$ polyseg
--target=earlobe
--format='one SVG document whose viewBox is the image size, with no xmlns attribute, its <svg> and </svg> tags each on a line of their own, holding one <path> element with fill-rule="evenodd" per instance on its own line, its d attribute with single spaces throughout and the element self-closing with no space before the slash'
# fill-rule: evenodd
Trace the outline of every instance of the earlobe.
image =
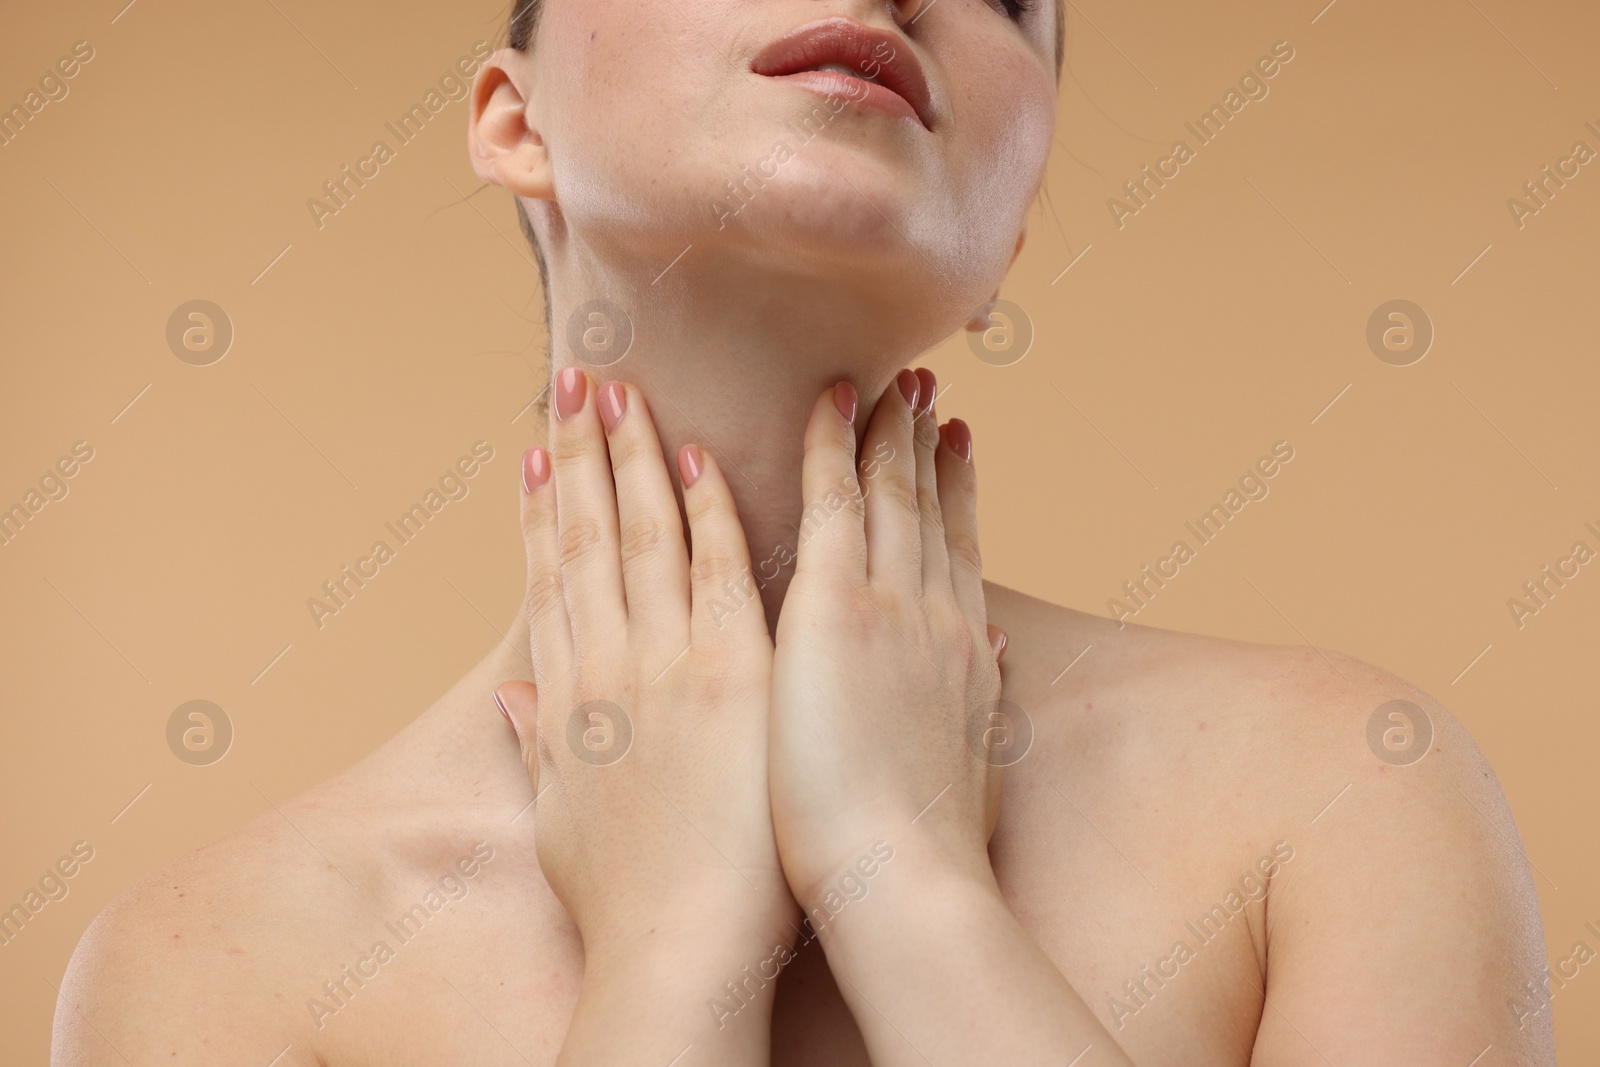
<svg viewBox="0 0 1600 1067">
<path fill-rule="evenodd" d="M 555 199 L 548 149 L 539 133 L 528 124 L 529 105 L 504 64 L 520 54 L 501 51 L 480 69 L 472 94 L 472 111 L 469 121 L 469 153 L 475 171 L 482 180 L 505 187 L 520 197 L 535 199 Z"/>
<path fill-rule="evenodd" d="M 548 150 L 535 132 L 529 131 L 530 139 L 518 145 L 511 152 L 497 156 L 492 161 L 493 181 L 505 187 L 521 198 L 554 200 L 554 194 Z"/>
</svg>

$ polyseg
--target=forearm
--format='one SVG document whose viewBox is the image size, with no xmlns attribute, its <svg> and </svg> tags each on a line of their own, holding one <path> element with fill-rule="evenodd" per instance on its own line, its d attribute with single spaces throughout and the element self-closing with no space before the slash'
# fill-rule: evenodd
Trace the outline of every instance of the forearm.
<svg viewBox="0 0 1600 1067">
<path fill-rule="evenodd" d="M 875 1067 L 922 1067 L 927 1063 L 1053 1063 L 1086 1067 L 1132 1064 L 1110 1035 L 1010 911 L 984 861 L 959 870 L 915 841 L 898 843 L 895 858 L 872 883 L 868 896 L 844 908 L 822 931 L 821 940 L 836 981 L 866 1041 Z"/>
<path fill-rule="evenodd" d="M 675 1062 L 717 1065 L 766 1065 L 770 1059 L 770 1020 L 776 981 L 762 978 L 762 970 L 773 975 L 789 950 L 789 937 L 729 936 L 722 932 L 665 932 L 657 930 L 625 949 L 613 947 L 588 956 L 575 1012 L 557 1063 L 563 1067 L 598 1064 L 663 1066 Z M 707 925 L 718 921 L 711 913 Z"/>
</svg>

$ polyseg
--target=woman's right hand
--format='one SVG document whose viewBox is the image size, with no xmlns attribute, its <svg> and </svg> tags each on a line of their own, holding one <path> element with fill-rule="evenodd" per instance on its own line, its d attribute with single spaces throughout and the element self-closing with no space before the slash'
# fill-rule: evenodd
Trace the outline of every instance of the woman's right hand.
<svg viewBox="0 0 1600 1067">
<path fill-rule="evenodd" d="M 771 982 L 748 1017 L 723 988 L 729 980 L 744 986 L 743 968 L 776 977 L 798 918 L 773 841 L 766 770 L 767 716 L 773 651 L 760 601 L 753 593 L 746 542 L 727 483 L 713 458 L 689 444 L 677 456 L 694 556 L 686 548 L 680 514 L 649 410 L 638 389 L 614 380 L 597 389 L 588 375 L 572 367 L 557 373 L 550 453 L 535 447 L 524 456 L 522 514 L 528 573 L 527 600 L 536 683 L 506 682 L 495 693 L 516 730 L 537 796 L 534 823 L 542 872 L 582 933 L 586 959 L 579 1011 L 568 1044 L 629 1059 L 615 1013 L 595 1008 L 585 1029 L 585 1003 L 613 1002 L 622 988 L 646 999 L 630 1007 L 644 1054 L 675 1030 L 664 1064 L 709 1023 L 719 1032 L 729 1021 L 705 1006 L 717 997 L 745 1019 L 770 1011 Z"/>
</svg>

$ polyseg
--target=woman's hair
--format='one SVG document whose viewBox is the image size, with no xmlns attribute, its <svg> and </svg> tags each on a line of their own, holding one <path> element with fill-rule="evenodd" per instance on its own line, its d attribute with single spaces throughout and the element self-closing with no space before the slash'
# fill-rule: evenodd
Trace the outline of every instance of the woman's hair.
<svg viewBox="0 0 1600 1067">
<path fill-rule="evenodd" d="M 514 0 L 507 33 L 507 46 L 524 53 L 530 49 L 536 36 L 545 0 Z M 541 287 L 548 295 L 548 275 L 545 257 L 521 198 L 514 196 L 520 227 L 533 252 L 540 275 Z M 1056 29 L 1055 38 L 1057 78 L 1059 82 L 1064 62 L 1065 28 L 1064 0 L 1056 0 Z M 549 325 L 548 296 L 546 302 L 547 333 Z"/>
</svg>

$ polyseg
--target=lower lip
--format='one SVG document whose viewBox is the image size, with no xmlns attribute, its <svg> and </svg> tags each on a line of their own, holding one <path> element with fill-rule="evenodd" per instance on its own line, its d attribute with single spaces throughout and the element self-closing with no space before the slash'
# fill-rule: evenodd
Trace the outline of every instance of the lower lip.
<svg viewBox="0 0 1600 1067">
<path fill-rule="evenodd" d="M 881 111 L 923 125 L 920 117 L 907 99 L 883 85 L 835 71 L 812 70 L 777 76 L 768 76 L 775 80 L 788 82 L 824 96 L 837 96 L 864 107 Z"/>
</svg>

